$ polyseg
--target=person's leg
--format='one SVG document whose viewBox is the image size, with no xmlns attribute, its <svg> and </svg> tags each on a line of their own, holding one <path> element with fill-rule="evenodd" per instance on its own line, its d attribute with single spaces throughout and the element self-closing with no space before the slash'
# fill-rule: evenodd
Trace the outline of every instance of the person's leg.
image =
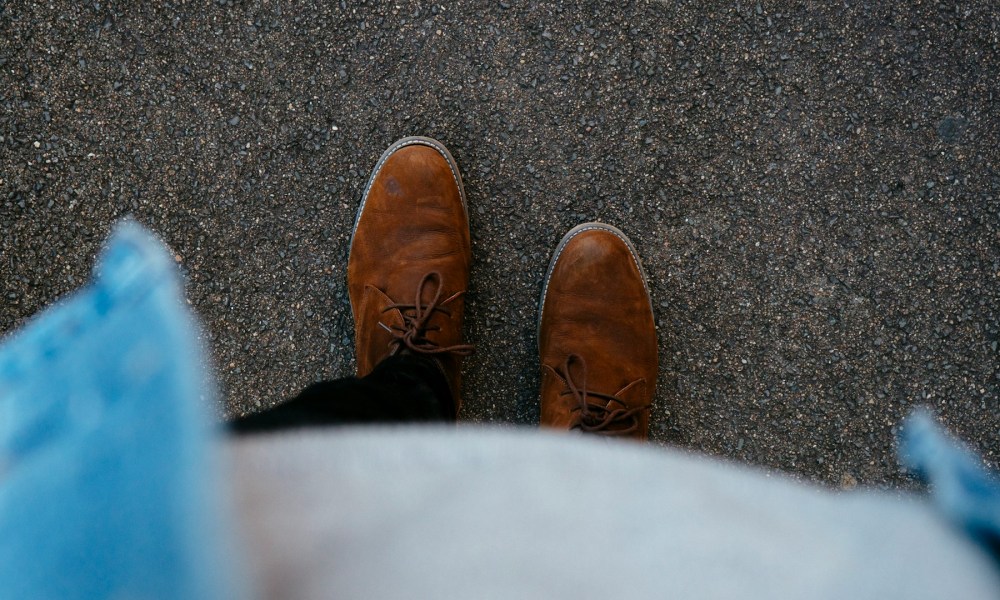
<svg viewBox="0 0 1000 600">
<path fill-rule="evenodd" d="M 302 426 L 417 421 L 454 421 L 460 407 L 461 358 L 472 353 L 472 346 L 463 343 L 464 295 L 468 285 L 471 260 L 471 245 L 465 196 L 457 164 L 443 144 L 429 138 L 411 137 L 397 141 L 381 156 L 366 186 L 352 234 L 347 273 L 348 290 L 355 326 L 357 376 L 315 384 L 293 399 L 264 412 L 231 422 L 232 431 L 246 433 Z"/>
<path fill-rule="evenodd" d="M 254 433 L 302 427 L 372 423 L 429 422 L 453 422 L 455 418 L 455 403 L 444 375 L 433 359 L 417 355 L 406 354 L 387 358 L 365 377 L 351 377 L 315 383 L 304 390 L 296 397 L 259 413 L 236 419 L 229 423 L 230 430 L 237 434 Z"/>
<path fill-rule="evenodd" d="M 347 271 L 348 292 L 355 324 L 357 375 L 363 378 L 388 356 L 404 352 L 424 355 L 436 361 L 448 382 L 458 412 L 460 408 L 461 359 L 472 352 L 472 346 L 463 343 L 462 328 L 471 261 L 471 242 L 465 195 L 457 165 L 450 153 L 440 142 L 425 137 L 408 137 L 394 143 L 385 151 L 373 170 L 365 190 L 352 235 Z"/>
<path fill-rule="evenodd" d="M 648 431 L 649 408 L 653 399 L 658 370 L 657 338 L 646 278 L 634 247 L 622 231 L 602 223 L 587 223 L 570 230 L 557 247 L 544 282 L 538 331 L 540 359 L 542 370 L 541 397 L 541 425 L 553 428 L 646 439 Z"/>
</svg>

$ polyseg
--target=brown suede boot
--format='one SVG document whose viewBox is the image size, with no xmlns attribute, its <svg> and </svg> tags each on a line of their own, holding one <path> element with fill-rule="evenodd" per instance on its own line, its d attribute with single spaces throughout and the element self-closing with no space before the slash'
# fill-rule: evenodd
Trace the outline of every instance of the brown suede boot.
<svg viewBox="0 0 1000 600">
<path fill-rule="evenodd" d="M 459 170 L 451 154 L 439 141 L 422 137 L 407 137 L 393 144 L 380 158 L 368 182 L 355 223 L 348 263 L 348 290 L 354 319 L 358 376 L 365 376 L 385 357 L 403 352 L 427 355 L 436 360 L 450 385 L 457 415 L 460 404 L 461 357 L 472 353 L 472 346 L 462 343 L 464 295 L 468 285 L 471 260 L 471 247 L 465 195 Z"/>
<path fill-rule="evenodd" d="M 648 436 L 649 408 L 653 399 L 658 370 L 657 339 L 646 278 L 634 247 L 621 230 L 601 223 L 586 223 L 568 232 L 556 249 L 543 286 L 538 333 L 542 377 L 541 388 L 541 424 L 546 427 L 644 439 Z"/>
</svg>

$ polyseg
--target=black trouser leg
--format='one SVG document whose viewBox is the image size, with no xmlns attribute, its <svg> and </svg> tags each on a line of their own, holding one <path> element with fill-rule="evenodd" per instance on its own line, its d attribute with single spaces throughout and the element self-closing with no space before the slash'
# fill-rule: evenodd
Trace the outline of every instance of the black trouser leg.
<svg viewBox="0 0 1000 600">
<path fill-rule="evenodd" d="M 269 431 L 299 427 L 375 423 L 426 422 L 455 422 L 455 405 L 445 377 L 434 360 L 417 355 L 391 356 L 383 361 L 368 375 L 362 378 L 352 377 L 316 383 L 306 388 L 296 397 L 259 413 L 236 419 L 229 423 L 230 430 L 238 434 Z"/>
</svg>

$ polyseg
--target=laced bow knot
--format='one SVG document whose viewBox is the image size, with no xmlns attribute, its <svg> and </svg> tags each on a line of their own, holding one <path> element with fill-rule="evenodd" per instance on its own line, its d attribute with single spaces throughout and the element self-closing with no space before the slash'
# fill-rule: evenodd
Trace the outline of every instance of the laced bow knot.
<svg viewBox="0 0 1000 600">
<path fill-rule="evenodd" d="M 640 423 L 639 414 L 648 408 L 649 404 L 631 408 L 617 396 L 639 383 L 637 381 L 630 384 L 615 394 L 608 394 L 587 390 L 587 368 L 585 360 L 580 355 L 570 354 L 562 365 L 562 373 L 568 389 L 560 395 L 572 394 L 578 405 L 571 410 L 578 413 L 576 421 L 570 429 L 577 429 L 587 433 L 594 433 L 611 436 L 626 435 L 637 430 Z M 579 362 L 581 373 L 579 386 L 571 373 L 570 365 L 574 361 Z M 605 400 L 604 404 L 589 402 L 590 397 Z"/>
<path fill-rule="evenodd" d="M 403 320 L 403 326 L 387 325 L 380 321 L 379 325 L 393 336 L 389 343 L 391 357 L 404 349 L 420 354 L 430 354 L 434 355 L 450 353 L 459 356 L 467 356 L 473 353 L 474 345 L 458 344 L 450 346 L 441 346 L 427 337 L 427 333 L 441 330 L 441 326 L 432 326 L 428 323 L 438 313 L 450 318 L 452 313 L 446 306 L 466 292 L 460 291 L 441 302 L 442 288 L 442 276 L 437 272 L 429 272 L 422 277 L 417 287 L 413 304 L 392 303 L 381 310 L 382 314 L 397 309 Z M 431 301 L 425 304 L 422 300 L 424 290 L 427 285 L 435 285 Z"/>
</svg>

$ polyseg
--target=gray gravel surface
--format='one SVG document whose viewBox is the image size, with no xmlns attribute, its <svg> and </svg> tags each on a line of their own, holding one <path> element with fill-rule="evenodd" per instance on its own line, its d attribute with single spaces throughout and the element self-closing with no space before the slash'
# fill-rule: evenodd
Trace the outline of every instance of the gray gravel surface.
<svg viewBox="0 0 1000 600">
<path fill-rule="evenodd" d="M 998 171 L 999 22 L 994 2 L 624 2 L 546 3 L 457 1 L 436 5 L 407 2 L 0 2 L 0 330 L 9 330 L 83 282 L 113 221 L 130 213 L 163 236 L 189 280 L 189 300 L 203 320 L 229 415 L 269 406 L 315 380 L 352 373 L 352 326 L 344 276 L 350 229 L 367 175 L 386 145 L 405 135 L 426 134 L 447 143 L 465 173 L 475 253 L 467 332 L 479 351 L 468 363 L 464 419 L 477 422 L 531 424 L 537 421 L 536 305 L 550 251 L 568 228 L 584 220 L 604 220 L 625 230 L 640 249 L 649 275 L 663 353 L 652 431 L 654 441 L 781 469 L 834 485 L 907 485 L 894 463 L 893 434 L 900 419 L 916 405 L 927 404 L 997 466 L 1000 311 L 1000 177 Z"/>
</svg>

